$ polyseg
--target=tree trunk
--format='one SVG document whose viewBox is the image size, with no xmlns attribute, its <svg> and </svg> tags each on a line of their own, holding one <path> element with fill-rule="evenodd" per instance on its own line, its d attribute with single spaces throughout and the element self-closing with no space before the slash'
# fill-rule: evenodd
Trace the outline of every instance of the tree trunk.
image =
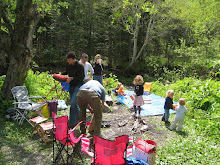
<svg viewBox="0 0 220 165">
<path fill-rule="evenodd" d="M 137 43 L 139 28 L 139 26 L 141 25 L 137 24 L 134 35 L 134 42 L 133 53 L 132 60 L 126 69 L 127 70 L 136 62 L 141 55 L 144 49 L 149 42 L 150 38 L 150 32 L 152 31 L 154 23 L 153 18 L 153 17 L 152 15 L 149 21 L 148 26 L 145 37 L 144 42 L 140 50 L 139 51 L 138 53 L 137 50 Z M 137 31 L 137 36 L 136 34 Z"/>
<path fill-rule="evenodd" d="M 34 56 L 33 57 L 32 49 L 33 43 L 32 45 L 34 31 L 36 26 L 39 21 L 40 17 L 39 13 L 37 11 L 37 5 L 33 4 L 32 0 L 27 0 L 23 1 L 17 1 L 15 12 L 15 20 L 14 24 L 10 23 L 8 23 L 7 27 L 9 32 L 8 33 L 8 37 L 10 37 L 10 46 L 8 47 L 4 47 L 2 50 L 8 54 L 10 61 L 9 67 L 7 71 L 6 78 L 2 87 L 2 97 L 6 99 L 7 101 L 11 96 L 11 88 L 18 85 L 23 85 L 25 79 L 27 75 L 27 72 L 30 66 L 30 64 Z M 3 18 L 5 22 L 9 22 L 6 19 L 6 15 L 4 10 L 1 10 L 2 15 L 4 16 Z M 0 43 L 1 44 L 3 45 L 5 43 Z"/>
<path fill-rule="evenodd" d="M 32 61 L 32 57 L 24 56 L 22 57 L 21 55 L 21 58 L 10 58 L 10 63 L 7 71 L 6 78 L 2 87 L 2 94 L 3 98 L 7 99 L 8 100 L 10 98 L 11 94 L 11 90 L 13 87 L 23 85 L 25 78 L 26 78 L 28 69 L 29 69 L 30 63 Z"/>
</svg>

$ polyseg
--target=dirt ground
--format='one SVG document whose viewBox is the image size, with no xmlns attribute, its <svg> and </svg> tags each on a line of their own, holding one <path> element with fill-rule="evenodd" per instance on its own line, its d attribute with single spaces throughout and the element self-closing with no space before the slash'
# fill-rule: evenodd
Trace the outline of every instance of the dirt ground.
<svg viewBox="0 0 220 165">
<path fill-rule="evenodd" d="M 114 102 L 112 108 L 111 112 L 105 113 L 103 113 L 103 127 L 101 131 L 103 137 L 107 139 L 113 140 L 116 137 L 122 135 L 128 135 L 134 137 L 135 140 L 140 137 L 147 139 L 154 140 L 157 144 L 161 146 L 164 145 L 168 137 L 171 138 L 175 136 L 175 133 L 169 130 L 164 124 L 165 123 L 161 121 L 161 116 L 143 116 L 139 119 L 133 117 L 132 113 L 134 112 L 124 105 Z M 111 125 L 106 125 L 106 128 L 105 125 L 106 123 Z"/>
<path fill-rule="evenodd" d="M 132 115 L 133 112 L 127 107 L 123 105 L 113 101 L 113 105 L 109 108 L 112 109 L 108 112 L 103 113 L 103 123 L 103 128 L 101 128 L 101 133 L 103 137 L 107 139 L 112 140 L 116 137 L 122 135 L 128 135 L 133 137 L 135 142 L 136 138 L 142 137 L 143 139 L 147 139 L 154 140 L 157 144 L 158 149 L 164 145 L 165 145 L 168 140 L 176 137 L 176 132 L 167 129 L 164 124 L 161 120 L 161 116 L 142 116 L 140 120 L 135 119 Z M 18 144 L 15 142 L 9 144 L 1 147 L 2 153 L 4 158 L 4 162 L 11 162 L 13 165 L 13 162 L 23 162 L 22 164 L 32 165 L 33 164 L 37 165 L 46 164 L 52 164 L 52 143 L 44 144 L 40 140 L 39 136 L 34 134 L 31 141 L 28 141 L 22 144 Z M 31 149 L 28 153 L 25 146 L 31 146 L 31 148 L 38 148 L 38 152 Z M 87 162 L 83 163 L 84 164 L 90 164 L 90 159 L 88 155 L 84 155 Z M 69 113 L 69 110 L 64 110 L 64 112 Z M 74 164 L 82 164 L 78 161 Z M 106 123 L 111 125 L 107 125 L 104 127 Z M 87 115 L 90 116 L 89 112 Z"/>
</svg>

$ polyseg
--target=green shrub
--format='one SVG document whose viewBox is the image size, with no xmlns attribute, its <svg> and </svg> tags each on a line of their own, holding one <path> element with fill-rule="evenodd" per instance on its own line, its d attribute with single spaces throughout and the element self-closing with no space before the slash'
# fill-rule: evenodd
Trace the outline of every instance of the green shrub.
<svg viewBox="0 0 220 165">
<path fill-rule="evenodd" d="M 57 98 L 61 95 L 62 90 L 61 84 L 53 79 L 52 75 L 49 74 L 49 72 L 38 72 L 38 71 L 34 73 L 32 70 L 29 70 L 26 78 L 24 84 L 27 88 L 29 93 L 29 95 L 35 96 L 39 96 L 46 97 L 47 100 L 50 100 L 54 98 L 54 97 Z M 60 99 L 66 99 L 63 93 Z"/>
<path fill-rule="evenodd" d="M 118 83 L 118 81 L 117 76 L 112 74 L 111 72 L 108 77 L 106 75 L 102 76 L 104 77 L 103 81 L 103 85 L 104 85 L 106 91 L 110 90 L 110 91 L 116 87 Z"/>
<path fill-rule="evenodd" d="M 12 102 L 14 101 L 12 100 L 7 100 L 3 99 L 1 93 L 0 94 L 0 111 L 4 113 L 2 114 L 5 114 L 6 110 L 9 108 L 13 107 Z M 0 88 L 2 88 L 5 78 L 5 76 L 0 76 Z"/>
<path fill-rule="evenodd" d="M 59 82 L 58 81 L 54 81 L 53 77 L 48 73 L 50 72 L 41 72 L 43 73 L 38 72 L 38 71 L 34 73 L 32 70 L 29 70 L 28 73 L 27 77 L 26 77 L 24 85 L 27 87 L 29 94 L 30 95 L 36 95 L 45 97 L 47 96 L 46 100 L 47 99 L 53 99 L 51 98 L 56 97 L 60 96 L 61 92 L 61 86 Z M 108 77 L 105 74 L 104 76 L 103 83 L 106 90 L 106 91 L 114 89 L 117 86 L 118 82 L 117 76 L 116 76 L 111 73 L 110 73 Z M 63 94 L 60 99 L 66 99 L 64 95 L 65 94 Z M 54 89 L 52 91 L 53 87 Z M 56 90 L 57 88 L 57 93 Z M 55 87 L 56 84 L 56 88 Z"/>
<path fill-rule="evenodd" d="M 158 81 L 153 82 L 152 86 L 151 91 L 152 92 L 163 97 L 167 96 L 166 95 L 166 90 L 173 89 L 175 93 L 174 97 L 174 101 L 178 101 L 178 99 L 182 97 L 186 98 L 186 107 L 189 109 L 186 120 L 188 125 L 193 125 L 195 129 L 199 135 L 203 135 L 213 139 L 214 140 L 219 140 L 220 130 L 220 82 L 209 79 L 204 81 L 193 78 L 186 78 L 182 80 L 176 80 L 178 81 L 168 84 L 163 84 Z"/>
</svg>

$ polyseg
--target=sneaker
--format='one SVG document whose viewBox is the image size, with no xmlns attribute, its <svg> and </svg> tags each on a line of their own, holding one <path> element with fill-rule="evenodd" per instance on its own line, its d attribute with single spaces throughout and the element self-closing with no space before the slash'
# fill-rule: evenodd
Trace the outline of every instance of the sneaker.
<svg viewBox="0 0 220 165">
<path fill-rule="evenodd" d="M 174 130 L 170 127 L 167 128 L 171 131 L 172 131 Z"/>
<path fill-rule="evenodd" d="M 89 133 L 85 136 L 88 138 L 92 138 L 93 136 L 94 135 Z"/>
<path fill-rule="evenodd" d="M 170 126 L 170 122 L 169 121 L 165 121 L 165 125 L 168 126 Z"/>
<path fill-rule="evenodd" d="M 68 128 L 74 128 L 77 124 L 78 123 L 72 124 L 74 123 L 68 123 Z"/>
</svg>

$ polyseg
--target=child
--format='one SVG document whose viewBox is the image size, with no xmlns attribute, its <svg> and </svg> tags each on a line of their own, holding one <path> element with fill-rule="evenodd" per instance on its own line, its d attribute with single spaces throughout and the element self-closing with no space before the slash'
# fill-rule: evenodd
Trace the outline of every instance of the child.
<svg viewBox="0 0 220 165">
<path fill-rule="evenodd" d="M 137 117 L 139 117 L 141 112 L 141 107 L 144 103 L 143 97 L 142 96 L 144 92 L 143 83 L 144 83 L 143 78 L 141 75 L 137 75 L 134 79 L 133 84 L 135 85 L 134 94 L 135 97 L 133 103 L 134 111 L 136 112 L 133 114 Z M 137 111 L 136 106 L 138 107 L 139 112 L 137 115 Z"/>
<path fill-rule="evenodd" d="M 175 119 L 172 123 L 170 127 L 171 130 L 174 130 L 176 127 L 177 122 L 178 124 L 177 131 L 181 131 L 182 129 L 183 124 L 185 116 L 187 112 L 187 108 L 184 106 L 186 101 L 185 102 L 185 98 L 180 98 L 179 100 L 179 104 L 175 110 L 176 110 L 176 114 Z"/>
<path fill-rule="evenodd" d="M 173 101 L 174 91 L 172 90 L 168 90 L 166 94 L 165 102 L 164 107 L 165 113 L 163 114 L 162 121 L 165 121 L 165 124 L 168 125 L 171 123 L 168 121 L 169 117 L 169 109 L 173 109 L 173 105 L 172 107 L 173 103 Z"/>
<path fill-rule="evenodd" d="M 121 81 L 120 83 L 119 81 L 114 91 L 114 94 L 117 96 L 118 95 L 117 90 L 119 90 L 119 89 L 122 85 Z"/>
</svg>

